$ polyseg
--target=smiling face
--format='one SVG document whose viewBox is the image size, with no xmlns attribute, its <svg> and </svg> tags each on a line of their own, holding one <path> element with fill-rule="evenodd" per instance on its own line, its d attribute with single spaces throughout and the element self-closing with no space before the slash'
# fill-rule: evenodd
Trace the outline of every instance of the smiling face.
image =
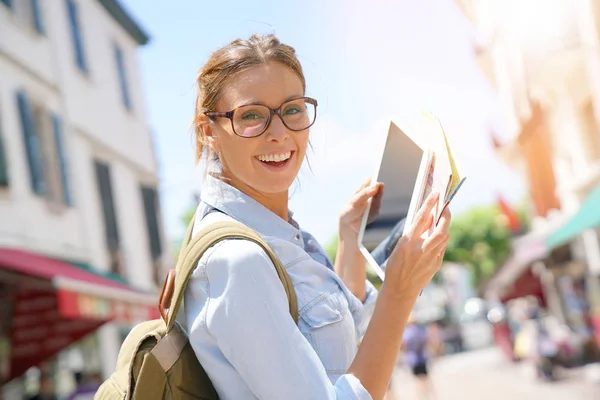
<svg viewBox="0 0 600 400">
<path fill-rule="evenodd" d="M 250 138 L 240 137 L 234 133 L 230 119 L 219 118 L 202 126 L 209 147 L 218 154 L 223 168 L 223 176 L 233 186 L 253 197 L 269 197 L 276 194 L 286 194 L 298 174 L 306 153 L 309 130 L 293 131 L 287 128 L 278 116 L 274 115 L 268 128 L 261 136 Z M 290 68 L 278 62 L 269 63 L 252 67 L 231 78 L 227 83 L 215 107 L 215 111 L 225 112 L 247 104 L 262 104 L 274 109 L 287 101 L 304 95 L 302 82 L 296 73 Z M 249 112 L 242 117 L 248 120 L 256 119 L 256 114 Z M 296 109 L 289 109 L 287 113 L 293 113 Z"/>
</svg>

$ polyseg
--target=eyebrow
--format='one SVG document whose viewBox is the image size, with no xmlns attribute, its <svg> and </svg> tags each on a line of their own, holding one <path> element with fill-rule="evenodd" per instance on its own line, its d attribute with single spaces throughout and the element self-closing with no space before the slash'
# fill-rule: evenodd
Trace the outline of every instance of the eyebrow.
<svg viewBox="0 0 600 400">
<path fill-rule="evenodd" d="M 232 110 L 243 106 L 252 105 L 259 105 L 268 106 L 262 102 L 253 100 L 247 100 L 240 103 L 240 104 L 233 107 Z M 304 93 L 299 95 L 294 95 L 289 97 L 280 103 L 279 106 L 289 101 L 300 98 L 304 97 Z"/>
</svg>

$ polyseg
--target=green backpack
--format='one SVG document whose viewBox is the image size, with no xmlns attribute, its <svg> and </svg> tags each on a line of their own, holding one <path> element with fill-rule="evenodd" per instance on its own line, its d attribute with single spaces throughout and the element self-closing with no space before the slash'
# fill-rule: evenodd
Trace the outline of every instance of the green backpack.
<svg viewBox="0 0 600 400">
<path fill-rule="evenodd" d="M 218 400 L 218 395 L 207 374 L 200 364 L 189 342 L 186 334 L 175 320 L 184 296 L 185 288 L 191 274 L 204 252 L 219 241 L 227 239 L 239 239 L 252 241 L 261 246 L 272 261 L 287 294 L 290 313 L 296 323 L 298 319 L 296 295 L 287 272 L 275 254 L 258 234 L 249 228 L 237 222 L 220 222 L 209 225 L 192 238 L 193 218 L 185 237 L 175 270 L 170 270 L 166 278 L 159 300 L 159 308 L 162 319 L 143 322 L 133 328 L 123 343 L 119 352 L 115 371 L 100 387 L 95 395 L 94 400 L 141 400 L 164 399 L 181 400 L 185 399 Z"/>
</svg>

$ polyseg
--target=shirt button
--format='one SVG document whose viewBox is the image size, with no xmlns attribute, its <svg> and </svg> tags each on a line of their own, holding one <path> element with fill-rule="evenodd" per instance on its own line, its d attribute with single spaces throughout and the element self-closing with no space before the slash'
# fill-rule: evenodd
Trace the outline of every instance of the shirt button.
<svg viewBox="0 0 600 400">
<path fill-rule="evenodd" d="M 296 233 L 295 238 L 296 241 L 299 241 L 300 240 L 300 236 L 299 233 Z"/>
</svg>

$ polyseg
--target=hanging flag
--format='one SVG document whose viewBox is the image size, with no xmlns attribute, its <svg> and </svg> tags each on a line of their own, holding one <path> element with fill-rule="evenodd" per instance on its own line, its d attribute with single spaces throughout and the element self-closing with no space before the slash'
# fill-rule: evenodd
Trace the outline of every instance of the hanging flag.
<svg viewBox="0 0 600 400">
<path fill-rule="evenodd" d="M 521 231 L 521 223 L 519 218 L 516 212 L 513 208 L 501 195 L 497 195 L 497 202 L 501 213 L 506 219 L 509 230 L 514 233 Z"/>
</svg>

